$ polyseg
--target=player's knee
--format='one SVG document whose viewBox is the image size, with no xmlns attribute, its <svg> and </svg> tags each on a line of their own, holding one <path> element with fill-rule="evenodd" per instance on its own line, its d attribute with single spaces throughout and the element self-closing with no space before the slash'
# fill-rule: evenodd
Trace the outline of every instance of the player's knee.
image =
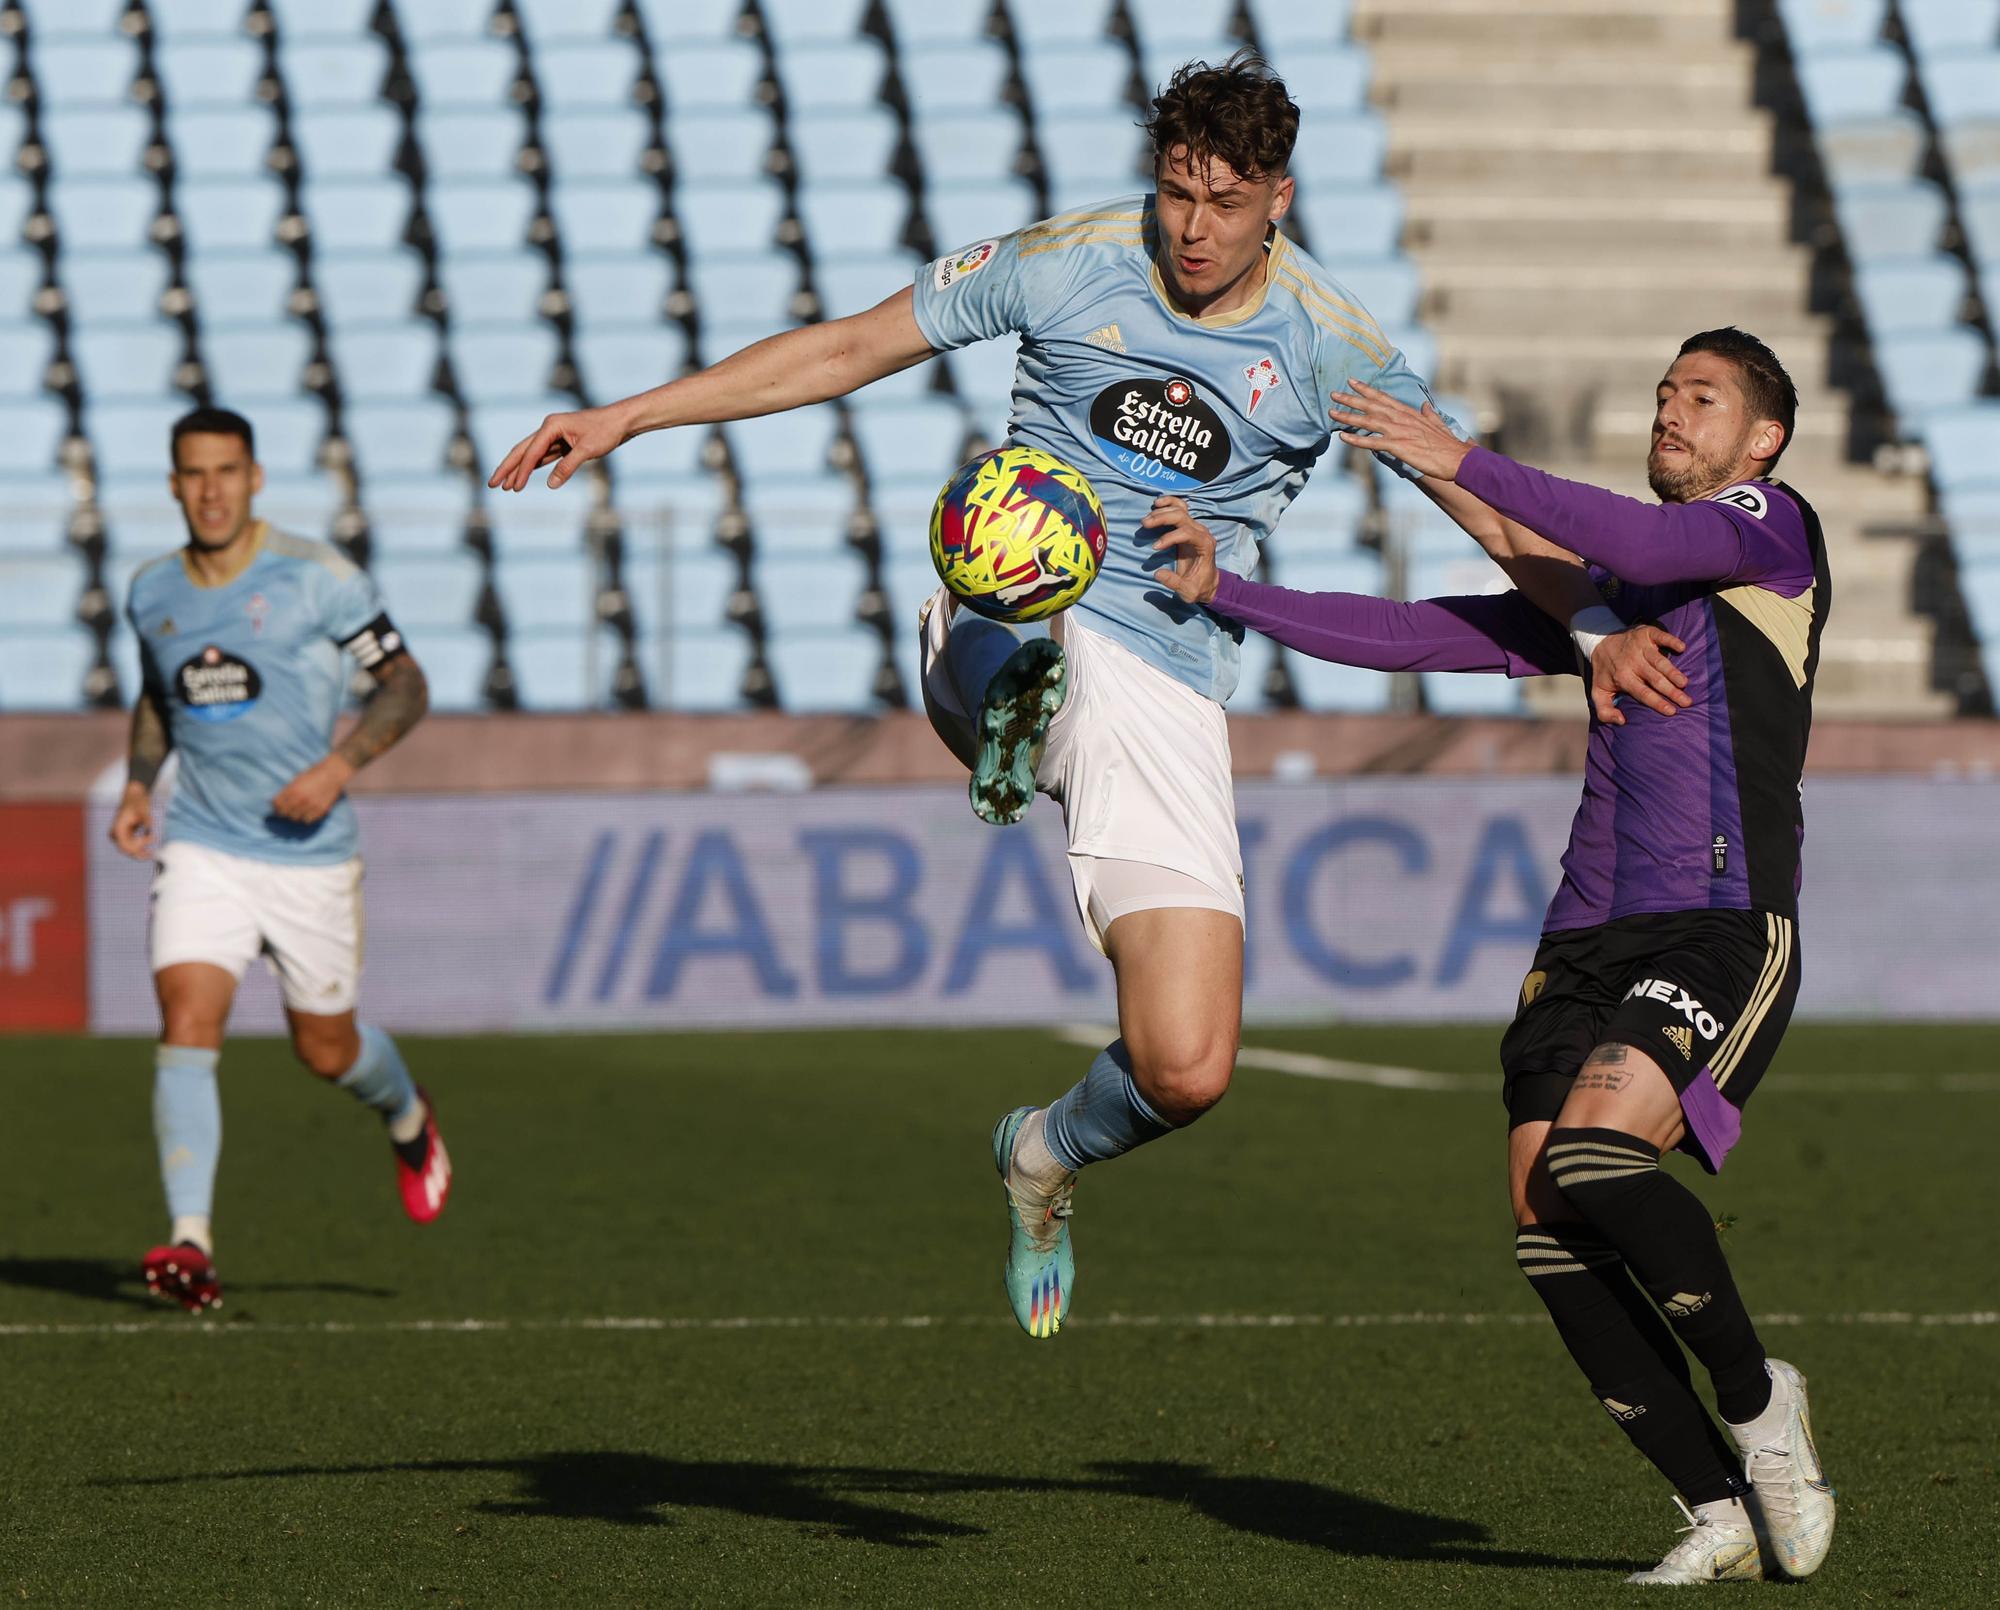
<svg viewBox="0 0 2000 1610">
<path fill-rule="evenodd" d="M 223 1021 L 212 1011 L 196 1003 L 169 1002 L 164 1006 L 162 1014 L 162 1044 L 211 1048 L 222 1044 Z"/>
<path fill-rule="evenodd" d="M 295 1057 L 306 1070 L 319 1078 L 336 1079 L 347 1072 L 357 1060 L 359 1047 L 352 1038 L 323 1033 L 294 1034 L 293 1047 Z"/>
<path fill-rule="evenodd" d="M 1191 1122 L 1222 1099 L 1230 1084 L 1236 1049 L 1233 1037 L 1189 1038 L 1169 1043 L 1134 1061 L 1134 1079 L 1142 1095 L 1162 1118 L 1178 1127 Z"/>
<path fill-rule="evenodd" d="M 1570 1212 L 1592 1222 L 1607 1211 L 1615 1212 L 1637 1199 L 1641 1201 L 1659 1175 L 1659 1149 L 1641 1137 L 1607 1129 L 1557 1127 L 1550 1132 L 1546 1155 L 1548 1177 Z"/>
</svg>

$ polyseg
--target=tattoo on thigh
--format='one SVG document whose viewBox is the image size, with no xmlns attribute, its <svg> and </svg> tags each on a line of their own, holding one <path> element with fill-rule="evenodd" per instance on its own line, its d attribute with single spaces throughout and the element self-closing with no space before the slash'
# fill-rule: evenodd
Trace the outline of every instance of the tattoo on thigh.
<svg viewBox="0 0 2000 1610">
<path fill-rule="evenodd" d="M 1627 1064 L 1628 1048 L 1622 1044 L 1608 1043 L 1599 1046 L 1592 1052 L 1575 1079 L 1575 1088 L 1618 1092 L 1630 1083 L 1631 1073 Z"/>
</svg>

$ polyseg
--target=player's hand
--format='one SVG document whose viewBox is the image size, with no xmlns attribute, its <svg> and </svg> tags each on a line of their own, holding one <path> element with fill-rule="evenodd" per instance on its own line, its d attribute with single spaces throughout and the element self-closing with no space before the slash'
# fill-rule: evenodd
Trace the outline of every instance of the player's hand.
<svg viewBox="0 0 2000 1610">
<path fill-rule="evenodd" d="M 1195 519 L 1183 498 L 1165 496 L 1156 499 L 1150 512 L 1141 522 L 1142 528 L 1163 532 L 1153 544 L 1153 551 L 1176 549 L 1174 567 L 1154 572 L 1154 578 L 1189 604 L 1205 605 L 1214 595 L 1220 579 L 1215 561 L 1216 544 L 1213 534 Z"/>
<path fill-rule="evenodd" d="M 1419 412 L 1388 393 L 1359 381 L 1350 381 L 1350 390 L 1334 395 L 1329 413 L 1343 442 L 1366 451 L 1385 452 L 1422 474 L 1443 481 L 1453 481 L 1472 444 L 1457 439 L 1434 406 L 1427 401 Z"/>
<path fill-rule="evenodd" d="M 494 470 L 487 484 L 489 488 L 518 492 L 526 488 L 535 472 L 546 464 L 554 464 L 546 482 L 550 490 L 559 488 L 586 463 L 605 456 L 630 438 L 623 414 L 615 405 L 547 416 L 537 430 L 517 444 Z"/>
<path fill-rule="evenodd" d="M 152 821 L 150 791 L 137 782 L 127 784 L 111 823 L 109 833 L 110 840 L 121 853 L 136 860 L 152 860 L 155 848 L 155 833 Z"/>
<path fill-rule="evenodd" d="M 324 818 L 341 796 L 355 769 L 351 763 L 337 754 L 332 754 L 296 776 L 272 801 L 272 809 L 279 816 L 304 824 L 314 823 Z"/>
<path fill-rule="evenodd" d="M 1590 694 L 1598 720 L 1607 725 L 1623 725 L 1625 719 L 1614 703 L 1620 694 L 1628 695 L 1661 715 L 1670 716 L 1693 702 L 1684 691 L 1687 680 L 1668 655 L 1685 651 L 1686 644 L 1661 628 L 1643 623 L 1604 638 L 1592 654 Z"/>
</svg>

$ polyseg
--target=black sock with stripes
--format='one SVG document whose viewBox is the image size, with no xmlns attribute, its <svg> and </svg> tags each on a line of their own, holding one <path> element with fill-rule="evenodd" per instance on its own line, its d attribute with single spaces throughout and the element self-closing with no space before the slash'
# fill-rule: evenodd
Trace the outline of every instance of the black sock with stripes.
<svg viewBox="0 0 2000 1610">
<path fill-rule="evenodd" d="M 1549 1175 L 1570 1205 L 1620 1253 L 1634 1277 L 1665 1313 L 1673 1331 L 1710 1373 L 1722 1417 L 1739 1425 L 1756 1417 L 1769 1402 L 1770 1387 L 1765 1354 L 1721 1248 L 1712 1217 L 1692 1191 L 1659 1168 L 1659 1151 L 1640 1138 L 1611 1129 L 1558 1127 L 1549 1133 L 1547 1152 Z"/>
<path fill-rule="evenodd" d="M 1516 1238 L 1516 1260 L 1553 1319 L 1558 1333 L 1601 1403 L 1631 1441 L 1691 1505 L 1731 1498 L 1747 1490 L 1737 1457 L 1696 1397 L 1685 1355 L 1657 1311 L 1629 1277 L 1619 1253 L 1592 1228 L 1575 1224 L 1523 1226 Z"/>
</svg>

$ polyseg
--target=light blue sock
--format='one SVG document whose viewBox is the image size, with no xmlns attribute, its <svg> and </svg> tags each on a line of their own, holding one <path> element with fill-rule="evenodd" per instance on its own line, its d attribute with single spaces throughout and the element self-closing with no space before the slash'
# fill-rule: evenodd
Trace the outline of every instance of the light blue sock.
<svg viewBox="0 0 2000 1610">
<path fill-rule="evenodd" d="M 409 1114 L 418 1098 L 411 1076 L 395 1043 L 385 1031 L 371 1024 L 362 1024 L 359 1029 L 361 1051 L 353 1065 L 336 1082 L 365 1104 L 381 1112 L 387 1120 L 393 1123 Z"/>
<path fill-rule="evenodd" d="M 163 1044 L 156 1046 L 153 1115 L 162 1178 L 169 1213 L 177 1220 L 210 1217 L 221 1142 L 221 1114 L 216 1070 L 220 1054 L 218 1050 Z"/>
<path fill-rule="evenodd" d="M 1007 623 L 990 620 L 961 605 L 953 618 L 946 639 L 945 656 L 953 685 L 969 715 L 979 712 L 990 680 L 1026 641 L 1051 635 L 1047 622 Z"/>
<path fill-rule="evenodd" d="M 1083 1079 L 1048 1108 L 1044 1129 L 1044 1142 L 1057 1161 L 1070 1170 L 1116 1157 L 1168 1133 L 1173 1128 L 1150 1107 L 1134 1083 L 1129 1055 L 1120 1039 L 1098 1054 Z"/>
</svg>

